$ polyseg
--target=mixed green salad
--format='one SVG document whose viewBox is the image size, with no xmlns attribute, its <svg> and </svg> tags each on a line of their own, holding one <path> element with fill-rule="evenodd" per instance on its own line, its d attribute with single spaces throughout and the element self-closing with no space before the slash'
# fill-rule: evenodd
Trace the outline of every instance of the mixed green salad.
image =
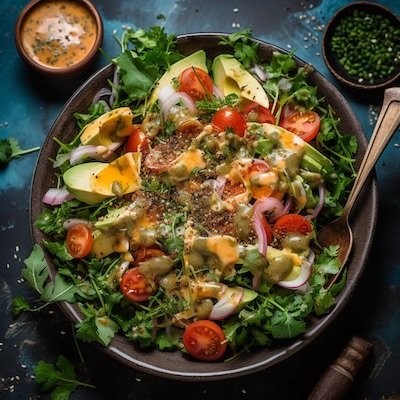
<svg viewBox="0 0 400 400">
<path fill-rule="evenodd" d="M 154 27 L 147 31 L 125 30 L 119 39 L 121 53 L 111 61 L 115 66 L 115 76 L 94 97 L 86 113 L 76 113 L 76 137 L 68 144 L 54 138 L 60 146 L 53 165 L 59 183 L 42 198 L 45 205 L 35 225 L 47 238 L 35 246 L 22 272 L 25 281 L 37 290 L 44 302 L 66 301 L 77 305 L 84 319 L 75 326 L 78 339 L 108 345 L 118 331 L 140 348 L 179 349 L 188 357 L 204 361 L 227 360 L 256 346 L 269 346 L 276 340 L 296 337 L 306 331 L 309 314 L 320 316 L 329 312 L 346 281 L 345 272 L 334 285 L 327 285 L 339 270 L 338 247 L 321 248 L 316 239 L 318 229 L 341 214 L 342 206 L 354 177 L 353 158 L 358 148 L 355 137 L 341 133 L 334 111 L 307 81 L 311 66 L 297 66 L 292 54 L 275 51 L 269 60 L 259 60 L 257 46 L 248 30 L 220 38 L 220 55 L 210 60 L 202 49 L 183 57 L 178 51 L 175 36 L 166 34 L 162 28 Z M 57 273 L 51 283 L 42 247 L 51 254 Z M 14 300 L 14 314 L 31 308 L 21 297 Z"/>
</svg>

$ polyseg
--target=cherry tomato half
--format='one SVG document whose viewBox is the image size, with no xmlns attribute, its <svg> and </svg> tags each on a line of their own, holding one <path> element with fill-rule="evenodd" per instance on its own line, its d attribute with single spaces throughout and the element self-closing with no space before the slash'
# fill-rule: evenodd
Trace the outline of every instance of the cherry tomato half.
<svg viewBox="0 0 400 400">
<path fill-rule="evenodd" d="M 280 238 L 284 238 L 287 233 L 300 233 L 305 235 L 311 232 L 312 228 L 311 224 L 308 219 L 298 214 L 286 214 L 279 218 L 276 222 L 273 228 L 273 233 L 275 237 Z"/>
<path fill-rule="evenodd" d="M 125 150 L 126 152 L 130 152 L 147 151 L 149 148 L 149 140 L 141 130 L 137 127 L 133 127 L 132 132 L 128 138 L 128 139 L 125 145 Z"/>
<path fill-rule="evenodd" d="M 73 226 L 68 230 L 66 240 L 66 246 L 69 254 L 74 258 L 82 258 L 88 255 L 92 247 L 93 243 L 93 238 L 91 229 L 87 226 L 83 224 L 78 224 Z"/>
<path fill-rule="evenodd" d="M 249 122 L 268 123 L 275 124 L 276 120 L 275 117 L 269 109 L 262 106 L 254 102 L 250 102 L 242 107 L 242 112 L 246 117 Z"/>
<path fill-rule="evenodd" d="M 218 110 L 215 114 L 212 120 L 212 123 L 217 130 L 221 132 L 225 131 L 229 128 L 233 130 L 238 136 L 243 137 L 247 128 L 246 120 L 241 113 L 235 109 L 230 107 L 225 107 Z"/>
<path fill-rule="evenodd" d="M 155 292 L 156 286 L 154 281 L 144 275 L 138 266 L 133 268 L 129 269 L 124 273 L 120 282 L 120 288 L 125 298 L 130 301 L 139 302 L 143 302 L 147 300 L 149 296 Z"/>
<path fill-rule="evenodd" d="M 256 176 L 260 174 L 268 172 L 269 168 L 267 164 L 256 159 L 250 166 L 248 170 L 249 179 L 252 184 L 252 192 L 253 198 L 258 199 L 265 197 L 269 197 L 275 189 L 269 185 L 260 185 L 254 184 Z"/>
<path fill-rule="evenodd" d="M 155 257 L 160 257 L 165 255 L 165 252 L 156 248 L 151 247 L 153 248 L 142 248 L 138 251 L 134 261 L 133 264 L 135 266 L 139 266 L 140 263 Z"/>
<path fill-rule="evenodd" d="M 213 91 L 213 84 L 212 80 L 208 74 L 203 70 L 199 68 L 195 67 L 189 67 L 182 72 L 179 77 L 179 82 L 178 91 L 184 92 L 190 96 L 195 102 L 202 99 L 208 95 L 212 95 Z"/>
<path fill-rule="evenodd" d="M 205 361 L 214 361 L 222 357 L 226 350 L 227 344 L 225 335 L 222 329 L 215 322 L 208 320 L 199 320 L 192 323 L 186 327 L 183 337 L 183 343 L 185 348 L 189 353 L 192 356 L 197 359 Z"/>
<path fill-rule="evenodd" d="M 307 142 L 310 142 L 318 134 L 320 127 L 320 118 L 318 114 L 313 111 L 309 111 L 303 112 L 295 111 L 287 116 L 281 123 L 280 125 L 284 128 L 294 133 Z"/>
</svg>

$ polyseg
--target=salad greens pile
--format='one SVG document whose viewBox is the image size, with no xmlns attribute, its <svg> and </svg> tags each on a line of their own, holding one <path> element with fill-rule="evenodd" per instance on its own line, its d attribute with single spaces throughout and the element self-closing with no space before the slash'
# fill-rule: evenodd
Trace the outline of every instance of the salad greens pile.
<svg viewBox="0 0 400 400">
<path fill-rule="evenodd" d="M 129 304 L 117 288 L 116 270 L 120 262 L 120 255 L 115 253 L 101 259 L 91 258 L 73 259 L 66 248 L 64 220 L 69 219 L 84 219 L 94 223 L 102 216 L 124 204 L 120 198 L 110 198 L 91 206 L 75 199 L 67 201 L 56 207 L 45 207 L 34 225 L 46 235 L 43 245 L 52 258 L 58 272 L 51 281 L 43 250 L 39 245 L 35 246 L 22 271 L 22 275 L 29 286 L 38 292 L 44 305 L 34 308 L 19 296 L 13 300 L 13 313 L 16 317 L 20 312 L 38 310 L 48 303 L 63 301 L 77 304 L 84 317 L 76 326 L 77 336 L 80 340 L 108 345 L 118 331 L 122 331 L 127 338 L 142 348 L 155 346 L 161 350 L 183 349 L 181 342 L 182 328 L 171 326 L 166 329 L 155 329 L 154 320 L 165 319 L 185 310 L 185 300 L 167 295 L 161 287 L 146 303 Z M 312 70 L 311 66 L 298 67 L 292 54 L 274 53 L 269 61 L 258 59 L 257 43 L 251 40 L 251 30 L 245 30 L 220 39 L 221 46 L 232 51 L 237 59 L 247 68 L 257 65 L 265 69 L 268 79 L 262 84 L 272 103 L 272 111 L 279 122 L 285 106 L 294 103 L 306 110 L 316 110 L 321 118 L 321 127 L 315 141 L 315 147 L 333 162 L 334 168 L 325 178 L 326 197 L 323 210 L 314 224 L 316 228 L 339 216 L 355 175 L 353 164 L 358 142 L 353 136 L 342 134 L 339 129 L 340 122 L 333 110 L 318 94 L 318 89 L 307 83 L 307 76 Z M 232 318 L 224 319 L 221 324 L 233 356 L 256 346 L 268 346 L 276 339 L 294 338 L 307 330 L 307 317 L 312 313 L 320 317 L 329 312 L 335 304 L 335 297 L 345 285 L 346 273 L 342 274 L 338 282 L 326 289 L 329 279 L 339 271 L 338 246 L 321 249 L 316 255 L 308 291 L 304 293 L 274 287 L 266 282 L 261 282 L 257 298 L 245 306 Z M 149 101 L 149 97 L 158 80 L 171 65 L 183 57 L 177 50 L 175 35 L 164 33 L 163 28 L 154 27 L 148 30 L 125 30 L 120 38 L 116 38 L 121 47 L 121 52 L 112 62 L 118 67 L 119 77 L 110 82 L 114 98 L 113 108 L 127 106 L 131 108 L 136 118 L 143 116 Z M 188 216 L 184 207 L 176 205 L 175 211 L 163 215 L 169 230 L 162 240 L 162 247 L 172 254 L 174 266 L 183 262 L 184 243 L 177 230 L 187 221 Z M 252 278 L 250 272 L 259 261 L 259 252 L 247 252 L 243 263 L 235 275 L 226 279 L 230 284 L 252 289 Z M 212 95 L 195 104 L 205 115 L 212 114 L 223 106 L 236 106 L 238 96 L 229 95 L 223 99 Z M 102 99 L 88 108 L 87 113 L 75 113 L 79 130 L 107 111 L 108 106 Z M 142 190 L 166 198 L 172 187 L 158 180 L 143 178 Z M 59 155 L 66 153 L 78 145 L 79 134 L 70 144 L 60 143 Z M 261 142 L 262 146 L 255 150 L 260 154 L 267 151 L 269 144 Z M 69 166 L 67 162 L 59 167 L 63 173 Z"/>
</svg>

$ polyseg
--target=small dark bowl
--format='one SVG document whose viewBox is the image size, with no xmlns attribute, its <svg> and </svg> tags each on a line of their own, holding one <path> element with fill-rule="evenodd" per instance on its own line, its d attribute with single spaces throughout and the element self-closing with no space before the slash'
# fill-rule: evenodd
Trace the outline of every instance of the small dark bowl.
<svg viewBox="0 0 400 400">
<path fill-rule="evenodd" d="M 89 69 L 95 60 L 99 53 L 99 49 L 102 43 L 104 33 L 102 20 L 100 15 L 96 8 L 90 0 L 69 0 L 69 2 L 75 3 L 85 8 L 92 16 L 94 20 L 96 28 L 96 37 L 92 47 L 82 59 L 68 66 L 55 68 L 35 61 L 24 46 L 23 39 L 23 29 L 24 23 L 31 14 L 38 7 L 54 1 L 55 0 L 32 0 L 23 8 L 16 22 L 15 31 L 15 41 L 18 52 L 27 65 L 43 77 L 48 77 L 52 82 L 65 81 L 70 81 L 84 75 Z"/>
<path fill-rule="evenodd" d="M 388 9 L 379 4 L 368 2 L 354 2 L 338 10 L 327 25 L 323 36 L 322 49 L 323 58 L 328 68 L 335 78 L 348 87 L 352 89 L 356 89 L 364 92 L 369 91 L 380 91 L 395 84 L 400 78 L 400 66 L 391 74 L 384 78 L 377 79 L 372 83 L 365 81 L 360 82 L 358 77 L 348 73 L 332 51 L 331 44 L 332 37 L 335 30 L 339 23 L 343 18 L 352 14 L 354 10 L 363 11 L 372 14 L 377 14 L 381 15 L 390 21 L 395 26 L 400 28 L 400 18 Z"/>
</svg>

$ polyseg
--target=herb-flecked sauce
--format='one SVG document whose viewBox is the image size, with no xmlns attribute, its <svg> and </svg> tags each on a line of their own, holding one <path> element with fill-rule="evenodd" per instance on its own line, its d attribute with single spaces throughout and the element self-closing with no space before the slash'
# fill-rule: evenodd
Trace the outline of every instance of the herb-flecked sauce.
<svg viewBox="0 0 400 400">
<path fill-rule="evenodd" d="M 23 46 L 34 61 L 40 64 L 56 68 L 64 68 L 77 63 L 85 57 L 91 50 L 96 40 L 97 30 L 95 19 L 84 6 L 76 2 L 67 0 L 65 1 L 56 1 L 46 2 L 33 8 L 22 25 L 22 38 Z"/>
</svg>

